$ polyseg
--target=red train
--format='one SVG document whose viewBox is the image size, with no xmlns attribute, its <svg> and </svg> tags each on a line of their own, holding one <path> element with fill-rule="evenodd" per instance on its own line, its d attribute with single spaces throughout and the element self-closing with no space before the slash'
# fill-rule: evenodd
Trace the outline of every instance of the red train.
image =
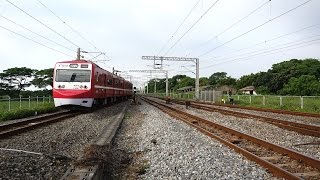
<svg viewBox="0 0 320 180">
<path fill-rule="evenodd" d="M 129 98 L 132 94 L 133 89 L 132 83 L 118 76 L 103 69 L 96 64 L 90 61 L 84 60 L 75 60 L 71 61 L 67 61 L 61 62 L 56 63 L 54 70 L 53 83 L 53 94 L 54 102 L 56 107 L 65 106 L 76 106 L 89 107 L 102 105 L 121 99 L 125 99 Z"/>
</svg>

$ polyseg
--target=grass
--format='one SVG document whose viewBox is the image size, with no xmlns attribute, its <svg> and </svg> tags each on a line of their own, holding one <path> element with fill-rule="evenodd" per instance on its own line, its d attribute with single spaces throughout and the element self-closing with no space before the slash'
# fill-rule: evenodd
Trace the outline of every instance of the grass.
<svg viewBox="0 0 320 180">
<path fill-rule="evenodd" d="M 10 101 L 10 112 L 9 109 L 9 103 L 8 99 L 4 100 L 0 100 L 0 121 L 10 120 L 15 119 L 23 118 L 33 116 L 36 114 L 41 114 L 56 111 L 56 109 L 54 106 L 53 101 L 49 102 L 48 103 L 48 98 L 45 99 L 45 103 L 42 98 L 43 97 L 39 98 L 38 103 L 35 99 L 31 99 L 30 104 L 28 99 L 22 99 L 20 104 L 20 99 L 14 99 Z"/>
<path fill-rule="evenodd" d="M 301 106 L 301 98 L 297 96 L 265 96 L 265 103 L 263 103 L 263 96 L 251 96 L 251 104 L 250 101 L 250 96 L 239 96 L 239 100 L 237 95 L 233 96 L 232 96 L 234 100 L 234 103 L 239 105 L 251 107 L 257 107 L 264 108 L 277 109 L 302 112 L 316 113 L 320 113 L 320 97 L 303 97 L 303 109 Z M 227 96 L 224 96 L 224 99 L 227 99 Z M 279 103 L 282 101 L 282 104 Z"/>
<path fill-rule="evenodd" d="M 250 100 L 250 96 L 248 95 L 233 95 L 234 103 L 238 105 L 251 107 L 268 108 L 273 109 L 277 109 L 302 112 L 315 113 L 320 113 L 320 96 L 304 96 L 303 99 L 303 107 L 301 107 L 301 98 L 298 96 L 283 96 L 281 97 L 282 101 L 282 104 L 280 104 L 280 96 L 273 96 L 269 95 L 263 96 L 266 98 L 262 98 L 264 97 L 259 95 L 257 96 L 251 96 L 251 102 Z M 183 93 L 179 94 L 171 94 L 171 97 L 178 99 L 186 99 L 189 97 L 191 100 L 194 96 L 194 93 Z M 226 95 L 222 96 L 226 101 L 226 103 L 228 103 L 228 99 Z M 156 94 L 162 97 L 166 95 L 163 94 Z M 221 101 L 216 102 L 221 104 Z"/>
</svg>

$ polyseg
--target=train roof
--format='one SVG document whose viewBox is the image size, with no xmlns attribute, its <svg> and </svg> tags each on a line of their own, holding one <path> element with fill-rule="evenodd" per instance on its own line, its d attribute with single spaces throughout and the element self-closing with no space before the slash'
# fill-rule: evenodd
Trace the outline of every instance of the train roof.
<svg viewBox="0 0 320 180">
<path fill-rule="evenodd" d="M 93 62 L 88 60 L 81 59 L 79 60 L 75 60 L 61 61 L 56 63 L 88 63 L 97 65 Z"/>
</svg>

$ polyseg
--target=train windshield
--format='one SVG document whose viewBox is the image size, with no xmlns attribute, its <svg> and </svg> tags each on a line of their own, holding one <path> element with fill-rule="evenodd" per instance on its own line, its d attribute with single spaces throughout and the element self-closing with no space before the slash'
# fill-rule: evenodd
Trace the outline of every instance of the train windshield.
<svg viewBox="0 0 320 180">
<path fill-rule="evenodd" d="M 89 70 L 83 70 L 65 69 L 58 69 L 56 70 L 56 74 L 55 81 L 58 82 L 90 82 L 90 77 L 91 71 Z"/>
</svg>

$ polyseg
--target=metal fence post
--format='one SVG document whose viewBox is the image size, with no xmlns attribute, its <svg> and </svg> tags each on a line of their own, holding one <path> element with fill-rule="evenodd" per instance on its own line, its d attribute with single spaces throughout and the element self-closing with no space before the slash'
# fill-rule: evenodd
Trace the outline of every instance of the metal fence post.
<svg viewBox="0 0 320 180">
<path fill-rule="evenodd" d="M 31 107 L 31 97 L 29 95 L 29 110 Z"/>
<path fill-rule="evenodd" d="M 302 95 L 300 98 L 301 109 L 303 109 L 304 104 L 303 97 Z"/>
<path fill-rule="evenodd" d="M 49 98 L 48 102 L 51 103 L 51 96 L 48 96 L 48 100 Z"/>
<path fill-rule="evenodd" d="M 21 101 L 21 95 L 19 95 L 19 102 L 20 104 L 19 108 L 21 109 L 22 106 Z"/>
<path fill-rule="evenodd" d="M 37 105 L 38 107 L 39 100 L 38 96 L 36 97 L 37 101 Z"/>
<path fill-rule="evenodd" d="M 265 107 L 265 96 L 263 96 L 263 104 Z"/>
<path fill-rule="evenodd" d="M 207 96 L 206 98 L 207 93 L 208 92 L 204 91 L 205 92 L 204 97 L 204 103 L 207 99 Z"/>
<path fill-rule="evenodd" d="M 250 94 L 249 99 L 251 105 L 252 102 L 252 98 Z"/>
<path fill-rule="evenodd" d="M 240 96 L 238 94 L 238 102 L 240 100 Z"/>
<path fill-rule="evenodd" d="M 45 96 L 43 96 L 43 105 L 45 101 Z"/>
<path fill-rule="evenodd" d="M 283 105 L 282 100 L 282 96 L 278 97 L 280 98 L 280 106 L 282 106 Z"/>
<path fill-rule="evenodd" d="M 216 99 L 215 95 L 215 91 L 213 89 L 212 91 L 212 102 L 215 103 L 215 99 Z"/>
<path fill-rule="evenodd" d="M 189 99 L 189 94 L 190 96 L 189 92 L 187 95 L 187 99 Z"/>
<path fill-rule="evenodd" d="M 9 101 L 8 99 L 9 105 L 8 109 L 9 108 L 8 110 L 11 111 L 11 99 L 9 95 Z"/>
</svg>

